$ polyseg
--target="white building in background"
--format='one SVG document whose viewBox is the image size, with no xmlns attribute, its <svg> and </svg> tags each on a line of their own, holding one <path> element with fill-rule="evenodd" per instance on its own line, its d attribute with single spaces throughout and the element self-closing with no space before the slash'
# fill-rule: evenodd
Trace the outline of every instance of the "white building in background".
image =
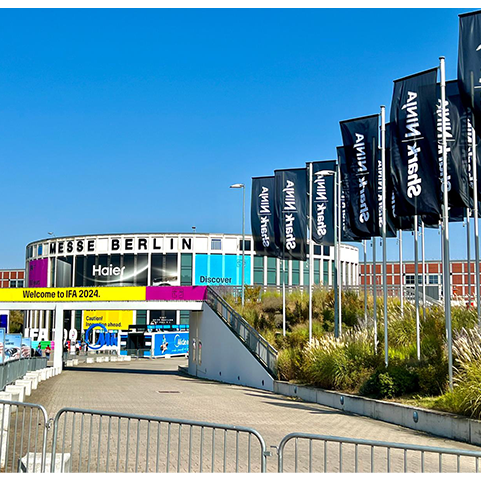
<svg viewBox="0 0 481 480">
<path fill-rule="evenodd" d="M 26 248 L 26 287 L 147 286 L 166 285 L 221 285 L 227 287 L 239 287 L 242 283 L 242 235 L 233 234 L 171 233 L 92 235 L 50 238 L 30 243 Z M 280 259 L 258 256 L 252 251 L 253 244 L 251 235 L 245 235 L 245 285 L 282 286 L 282 266 Z M 189 312 L 159 311 L 132 311 L 132 324 L 140 329 L 152 324 L 188 324 Z M 314 250 L 314 284 L 333 285 L 334 248 L 315 245 Z M 342 245 L 340 254 L 342 285 L 359 285 L 359 253 L 357 248 L 349 245 Z M 51 340 L 51 312 L 39 311 L 27 314 L 25 334 L 36 340 Z M 289 259 L 286 263 L 287 285 L 294 286 L 308 285 L 308 263 Z M 66 312 L 64 324 L 66 331 L 74 329 L 81 335 L 84 331 L 82 311 Z"/>
</svg>

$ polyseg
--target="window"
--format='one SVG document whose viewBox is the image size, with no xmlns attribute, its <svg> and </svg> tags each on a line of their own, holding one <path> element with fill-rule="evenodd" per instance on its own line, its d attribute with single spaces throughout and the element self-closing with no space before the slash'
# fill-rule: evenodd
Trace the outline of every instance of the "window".
<svg viewBox="0 0 481 480">
<path fill-rule="evenodd" d="M 254 259 L 254 285 L 263 285 L 264 281 L 264 257 L 259 256 L 255 256 Z"/>
<path fill-rule="evenodd" d="M 321 246 L 315 245 L 314 246 L 314 254 L 317 255 L 321 255 L 322 251 L 322 250 Z"/>
<path fill-rule="evenodd" d="M 276 285 L 277 283 L 277 269 L 276 258 L 271 257 L 267 257 L 267 285 Z"/>
<path fill-rule="evenodd" d="M 245 251 L 250 251 L 251 249 L 251 240 L 245 240 Z M 243 245 L 242 240 L 240 240 L 239 245 L 239 251 L 242 251 L 242 247 Z"/>
<path fill-rule="evenodd" d="M 136 325 L 147 325 L 147 311 L 145 310 L 139 310 L 137 311 L 136 320 Z"/>
<path fill-rule="evenodd" d="M 315 260 L 314 263 L 314 284 L 320 284 L 320 262 L 319 260 Z"/>
<path fill-rule="evenodd" d="M 15 280 L 10 280 L 10 282 L 9 287 L 12 288 L 16 288 L 17 286 L 17 281 Z"/>
<path fill-rule="evenodd" d="M 211 250 L 221 250 L 222 248 L 222 243 L 221 239 L 212 239 L 211 242 Z"/>
<path fill-rule="evenodd" d="M 304 279 L 303 283 L 305 286 L 309 285 L 309 262 L 307 261 L 306 260 L 303 264 L 303 275 Z"/>
<path fill-rule="evenodd" d="M 182 253 L 181 256 L 181 285 L 192 285 L 192 268 L 193 258 L 192 254 L 186 254 Z"/>
<path fill-rule="evenodd" d="M 329 260 L 323 260 L 323 284 L 325 285 L 329 285 L 329 264 Z"/>
<path fill-rule="evenodd" d="M 431 285 L 435 285 L 439 284 L 439 277 L 436 273 L 435 275 L 430 274 L 428 279 L 428 283 Z"/>
<path fill-rule="evenodd" d="M 17 287 L 19 288 L 23 288 L 24 284 L 24 281 L 22 280 L 18 280 L 17 283 Z"/>
<path fill-rule="evenodd" d="M 411 275 L 406 275 L 406 285 L 414 285 L 415 283 L 415 275 L 413 274 L 409 274 Z M 422 275 L 418 275 L 418 284 L 421 285 L 422 283 Z"/>
<path fill-rule="evenodd" d="M 300 285 L 300 264 L 299 260 L 292 260 L 292 285 Z"/>
<path fill-rule="evenodd" d="M 323 255 L 325 256 L 329 256 L 330 254 L 330 247 L 328 246 L 323 246 Z"/>
</svg>

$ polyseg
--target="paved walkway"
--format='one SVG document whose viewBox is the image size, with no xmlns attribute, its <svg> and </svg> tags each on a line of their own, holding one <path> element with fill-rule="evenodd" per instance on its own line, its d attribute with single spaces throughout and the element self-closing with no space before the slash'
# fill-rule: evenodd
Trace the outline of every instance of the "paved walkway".
<svg viewBox="0 0 481 480">
<path fill-rule="evenodd" d="M 187 359 L 141 359 L 118 363 L 86 364 L 65 371 L 60 375 L 41 383 L 27 401 L 43 405 L 51 417 L 63 407 L 69 407 L 165 417 L 245 426 L 255 428 L 265 439 L 267 447 L 278 444 L 285 435 L 292 432 L 303 432 L 402 443 L 462 449 L 477 449 L 469 445 L 432 436 L 368 418 L 344 413 L 337 410 L 246 387 L 236 386 L 201 380 L 179 375 L 177 366 L 186 365 Z M 276 459 L 269 459 L 272 469 Z"/>
</svg>

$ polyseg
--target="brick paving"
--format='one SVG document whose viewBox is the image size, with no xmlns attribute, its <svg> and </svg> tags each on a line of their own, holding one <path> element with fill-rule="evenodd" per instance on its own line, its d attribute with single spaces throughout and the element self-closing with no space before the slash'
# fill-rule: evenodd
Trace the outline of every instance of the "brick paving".
<svg viewBox="0 0 481 480">
<path fill-rule="evenodd" d="M 449 448 L 479 450 L 474 446 L 441 438 L 360 416 L 349 414 L 323 406 L 293 399 L 247 387 L 237 386 L 190 378 L 179 374 L 178 365 L 187 365 L 187 359 L 134 359 L 130 362 L 91 364 L 81 364 L 77 367 L 64 370 L 62 374 L 41 383 L 26 401 L 43 405 L 52 418 L 61 408 L 69 407 L 165 417 L 246 426 L 256 429 L 264 438 L 267 448 L 278 444 L 285 435 L 292 432 L 301 432 Z M 275 471 L 275 457 L 268 460 L 269 470 Z M 288 455 L 286 450 L 286 457 L 293 461 L 292 452 Z"/>
</svg>

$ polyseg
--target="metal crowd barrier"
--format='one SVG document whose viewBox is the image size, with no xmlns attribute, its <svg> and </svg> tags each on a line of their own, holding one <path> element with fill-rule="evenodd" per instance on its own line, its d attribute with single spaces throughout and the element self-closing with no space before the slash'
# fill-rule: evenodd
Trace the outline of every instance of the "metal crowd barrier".
<svg viewBox="0 0 481 480">
<path fill-rule="evenodd" d="M 0 365 L 0 390 L 4 389 L 6 385 L 13 383 L 24 376 L 29 371 L 34 371 L 48 367 L 47 366 L 47 357 L 33 357 L 31 358 L 23 358 L 9 361 Z"/>
<path fill-rule="evenodd" d="M 51 472 L 126 472 L 200 472 L 264 472 L 266 465 L 266 450 L 263 438 L 253 429 L 235 426 L 148 416 L 77 409 L 62 409 L 57 414 L 53 422 L 53 432 L 52 455 L 60 469 L 52 461 Z"/>
<path fill-rule="evenodd" d="M 352 473 L 414 473 L 437 472 L 478 473 L 481 451 L 460 450 L 377 441 L 299 433 L 292 433 L 283 438 L 278 448 L 278 469 L 279 473 L 285 472 L 286 468 L 295 472 Z M 285 449 L 289 442 L 293 448 Z"/>
<path fill-rule="evenodd" d="M 11 472 L 28 472 L 41 473 L 45 472 L 46 458 L 47 436 L 49 425 L 46 411 L 41 405 L 0 400 L 0 471 L 4 473 Z"/>
<path fill-rule="evenodd" d="M 277 359 L 278 353 L 260 334 L 215 291 L 210 286 L 207 290 L 207 303 L 219 316 L 260 362 L 274 378 L 277 378 Z"/>
</svg>

